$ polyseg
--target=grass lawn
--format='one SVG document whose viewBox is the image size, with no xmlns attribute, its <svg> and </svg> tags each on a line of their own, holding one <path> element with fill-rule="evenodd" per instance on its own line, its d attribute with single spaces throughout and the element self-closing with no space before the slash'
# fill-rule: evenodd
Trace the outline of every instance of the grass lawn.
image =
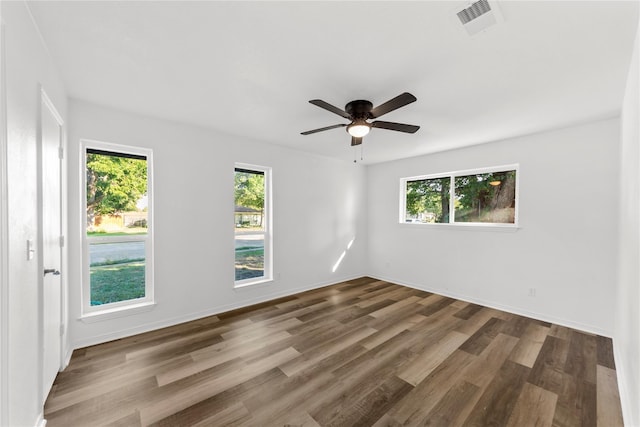
<svg viewBox="0 0 640 427">
<path fill-rule="evenodd" d="M 120 264 L 94 266 L 90 267 L 91 295 L 91 306 L 106 304 L 126 300 L 145 297 L 145 263 L 144 262 L 131 262 Z"/>
<path fill-rule="evenodd" d="M 258 248 L 254 250 L 249 250 L 238 248 L 235 255 L 235 280 L 242 280 L 252 278 L 264 276 L 264 248 Z"/>
</svg>

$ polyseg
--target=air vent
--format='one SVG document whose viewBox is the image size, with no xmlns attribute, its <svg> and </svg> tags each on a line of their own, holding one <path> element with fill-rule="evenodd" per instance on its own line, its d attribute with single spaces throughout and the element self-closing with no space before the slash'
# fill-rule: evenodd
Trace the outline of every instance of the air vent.
<svg viewBox="0 0 640 427">
<path fill-rule="evenodd" d="M 471 4 L 467 7 L 457 12 L 457 15 L 467 33 L 472 36 L 486 30 L 497 23 L 502 22 L 502 16 L 497 5 L 495 0 L 480 0 Z"/>
<path fill-rule="evenodd" d="M 492 10 L 487 0 L 479 0 L 468 7 L 464 9 L 457 13 L 457 15 L 462 23 L 462 24 L 466 24 L 484 14 Z"/>
</svg>

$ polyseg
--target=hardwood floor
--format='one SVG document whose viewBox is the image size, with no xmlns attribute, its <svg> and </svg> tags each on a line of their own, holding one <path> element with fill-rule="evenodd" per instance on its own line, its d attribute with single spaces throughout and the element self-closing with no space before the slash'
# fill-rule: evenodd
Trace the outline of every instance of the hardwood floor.
<svg viewBox="0 0 640 427">
<path fill-rule="evenodd" d="M 369 278 L 362 278 L 199 320 L 75 351 L 68 369 L 58 375 L 45 406 L 46 427 L 103 425 L 122 426 L 152 425 L 165 426 L 388 426 L 411 425 L 452 426 L 622 426 L 622 419 L 611 343 L 610 339 Z"/>
</svg>

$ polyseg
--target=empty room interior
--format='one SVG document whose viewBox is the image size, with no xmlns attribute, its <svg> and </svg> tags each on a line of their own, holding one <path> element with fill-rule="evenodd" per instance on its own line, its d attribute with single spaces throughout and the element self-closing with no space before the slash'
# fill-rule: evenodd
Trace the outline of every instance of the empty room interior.
<svg viewBox="0 0 640 427">
<path fill-rule="evenodd" d="M 303 426 L 640 426 L 640 1 L 288 1 L 18 1 L 0 1 L 0 426 Z"/>
</svg>

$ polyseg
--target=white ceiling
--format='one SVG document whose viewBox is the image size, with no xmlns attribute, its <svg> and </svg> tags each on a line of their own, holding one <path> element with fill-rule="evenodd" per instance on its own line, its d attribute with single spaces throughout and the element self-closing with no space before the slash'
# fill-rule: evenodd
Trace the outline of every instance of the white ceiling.
<svg viewBox="0 0 640 427">
<path fill-rule="evenodd" d="M 421 125 L 421 129 L 414 135 L 374 128 L 363 143 L 365 163 L 374 163 L 491 141 L 619 114 L 638 18 L 638 1 L 498 1 L 504 22 L 470 38 L 455 14 L 470 3 L 465 1 L 392 2 L 183 2 L 43 1 L 28 3 L 71 97 L 123 110 L 211 128 L 245 137 L 348 160 L 355 158 L 349 136 L 342 128 L 302 137 L 299 132 L 347 121 L 306 101 L 318 98 L 342 108 L 349 100 L 366 99 L 378 105 L 408 90 L 418 101 L 384 116 L 382 120 Z"/>
</svg>

